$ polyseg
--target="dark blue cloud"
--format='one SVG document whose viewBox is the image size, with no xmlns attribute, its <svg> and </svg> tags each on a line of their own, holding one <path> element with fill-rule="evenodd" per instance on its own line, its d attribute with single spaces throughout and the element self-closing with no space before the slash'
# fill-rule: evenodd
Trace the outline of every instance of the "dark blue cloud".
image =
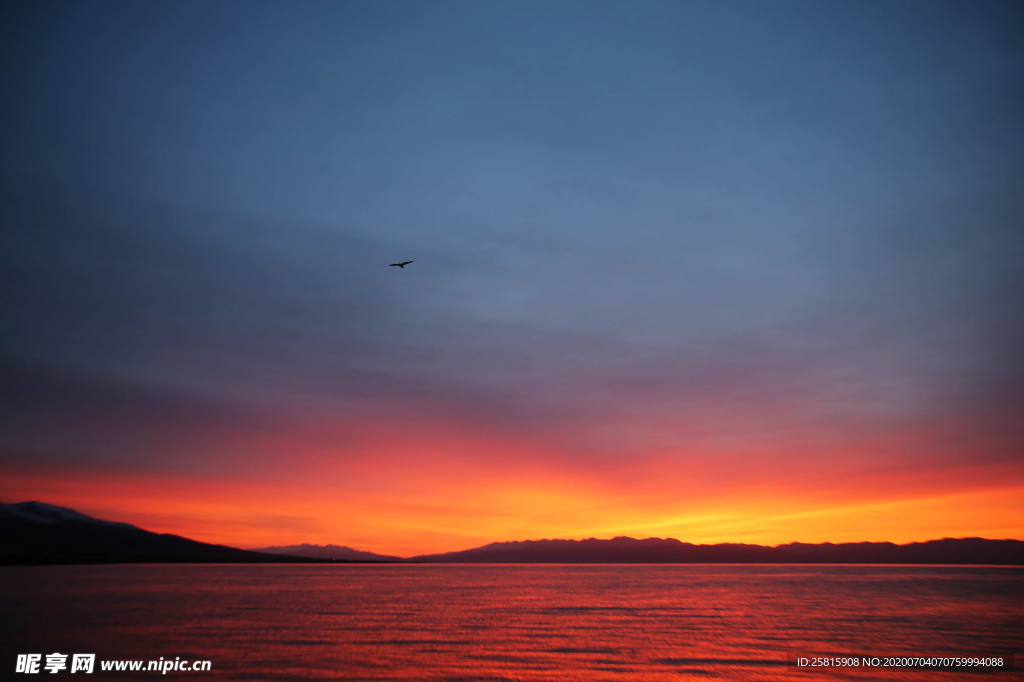
<svg viewBox="0 0 1024 682">
<path fill-rule="evenodd" d="M 1022 282 L 1024 54 L 1018 3 L 524 3 L 31 3 L 6 3 L 0 39 L 0 209 L 3 213 L 0 352 L 6 367 L 22 367 L 17 391 L 60 385 L 52 374 L 67 371 L 69 386 L 94 380 L 125 397 L 101 403 L 130 423 L 151 418 L 129 409 L 136 393 L 196 403 L 196 411 L 167 409 L 190 425 L 206 410 L 228 428 L 245 429 L 250 416 L 362 401 L 452 413 L 513 429 L 596 428 L 614 416 L 641 429 L 650 415 L 735 405 L 737 428 L 778 395 L 805 406 L 772 427 L 793 432 L 823 423 L 877 428 L 927 416 L 1012 410 L 1021 404 Z M 95 401 L 87 391 L 69 388 L 67 401 L 52 401 L 47 420 Z M 385 267 L 396 259 L 416 261 L 406 272 Z"/>
</svg>

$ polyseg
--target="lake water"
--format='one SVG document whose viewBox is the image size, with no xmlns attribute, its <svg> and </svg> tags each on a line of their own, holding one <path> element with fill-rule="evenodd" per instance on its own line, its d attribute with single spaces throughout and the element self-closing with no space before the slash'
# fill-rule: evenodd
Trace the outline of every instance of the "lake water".
<svg viewBox="0 0 1024 682">
<path fill-rule="evenodd" d="M 113 566 L 0 567 L 0 648 L 3 666 L 13 672 L 17 653 L 96 653 L 98 660 L 180 658 L 212 661 L 212 673 L 168 672 L 167 677 L 236 680 L 662 680 L 900 680 L 1021 679 L 1021 673 L 990 673 L 862 670 L 825 674 L 787 668 L 787 655 L 986 653 L 1024 652 L 1024 569 L 1008 567 L 626 565 L 522 566 L 368 565 L 117 565 Z M 85 679 L 153 679 L 159 673 L 103 673 Z"/>
</svg>

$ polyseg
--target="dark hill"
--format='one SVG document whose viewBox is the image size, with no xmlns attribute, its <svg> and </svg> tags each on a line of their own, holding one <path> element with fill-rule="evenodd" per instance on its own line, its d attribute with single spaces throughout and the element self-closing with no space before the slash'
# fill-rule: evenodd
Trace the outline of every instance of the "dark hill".
<svg viewBox="0 0 1024 682">
<path fill-rule="evenodd" d="M 495 543 L 463 551 L 415 557 L 410 561 L 434 563 L 817 563 L 890 564 L 973 564 L 1024 565 L 1024 542 L 1013 540 L 990 540 L 978 538 L 948 539 L 902 545 L 884 542 L 804 544 L 795 543 L 773 547 L 745 544 L 696 545 L 673 539 L 650 538 L 641 540 L 624 537 L 608 540 L 545 540 Z"/>
<path fill-rule="evenodd" d="M 794 543 L 772 547 L 748 544 L 696 545 L 673 539 L 620 537 L 609 540 L 545 540 L 495 543 L 464 551 L 415 557 L 405 560 L 337 546 L 298 545 L 251 551 L 193 541 L 179 536 L 153 533 L 131 525 L 92 518 L 69 509 L 38 502 L 27 502 L 0 506 L 0 564 L 97 563 L 280 563 L 320 561 L 407 561 L 427 563 L 733 563 L 912 564 L 963 564 L 1024 565 L 1024 542 L 1016 540 L 991 540 L 979 538 L 946 539 L 900 545 L 886 542 L 804 544 Z"/>
<path fill-rule="evenodd" d="M 348 547 L 331 544 L 323 545 L 305 544 L 274 547 L 257 548 L 250 551 L 271 554 L 335 560 L 358 561 L 404 561 L 400 557 L 381 555 L 370 552 L 353 549 Z"/>
<path fill-rule="evenodd" d="M 301 562 L 309 559 L 262 554 L 224 546 L 202 543 L 174 535 L 153 533 L 128 524 L 99 520 L 69 509 L 38 502 L 25 502 L 17 504 L 0 504 L 0 564 L 107 563 L 156 563 L 207 562 L 224 563 Z"/>
</svg>

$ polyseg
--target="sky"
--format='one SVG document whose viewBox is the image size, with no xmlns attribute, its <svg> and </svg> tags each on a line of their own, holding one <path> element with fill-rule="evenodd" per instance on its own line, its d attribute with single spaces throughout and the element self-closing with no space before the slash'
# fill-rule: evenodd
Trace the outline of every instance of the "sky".
<svg viewBox="0 0 1024 682">
<path fill-rule="evenodd" d="M 549 538 L 672 537 L 688 542 L 911 541 L 970 536 L 1024 539 L 1024 10 L 1019 2 L 738 1 L 548 2 L 57 2 L 31 0 L 0 6 L 0 501 L 40 500 L 156 530 L 239 547 L 328 542 L 403 556 L 463 549 L 495 541 Z"/>
</svg>

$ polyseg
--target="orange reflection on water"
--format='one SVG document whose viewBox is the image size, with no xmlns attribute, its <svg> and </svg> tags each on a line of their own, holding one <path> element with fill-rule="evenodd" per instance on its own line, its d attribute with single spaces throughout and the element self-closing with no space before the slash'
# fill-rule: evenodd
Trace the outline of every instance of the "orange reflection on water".
<svg viewBox="0 0 1024 682">
<path fill-rule="evenodd" d="M 170 657 L 211 661 L 216 679 L 491 680 L 607 680 L 617 682 L 684 680 L 792 681 L 837 679 L 836 675 L 788 670 L 788 656 L 986 654 L 1019 651 L 1024 643 L 1024 574 L 1015 567 L 750 566 L 446 566 L 441 565 L 223 566 L 63 566 L 40 568 L 1 568 L 0 596 L 10 617 L 0 627 L 0 653 L 50 650 L 96 652 L 101 660 Z M 850 671 L 844 679 L 879 681 L 973 679 L 974 674 L 872 669 Z"/>
</svg>

